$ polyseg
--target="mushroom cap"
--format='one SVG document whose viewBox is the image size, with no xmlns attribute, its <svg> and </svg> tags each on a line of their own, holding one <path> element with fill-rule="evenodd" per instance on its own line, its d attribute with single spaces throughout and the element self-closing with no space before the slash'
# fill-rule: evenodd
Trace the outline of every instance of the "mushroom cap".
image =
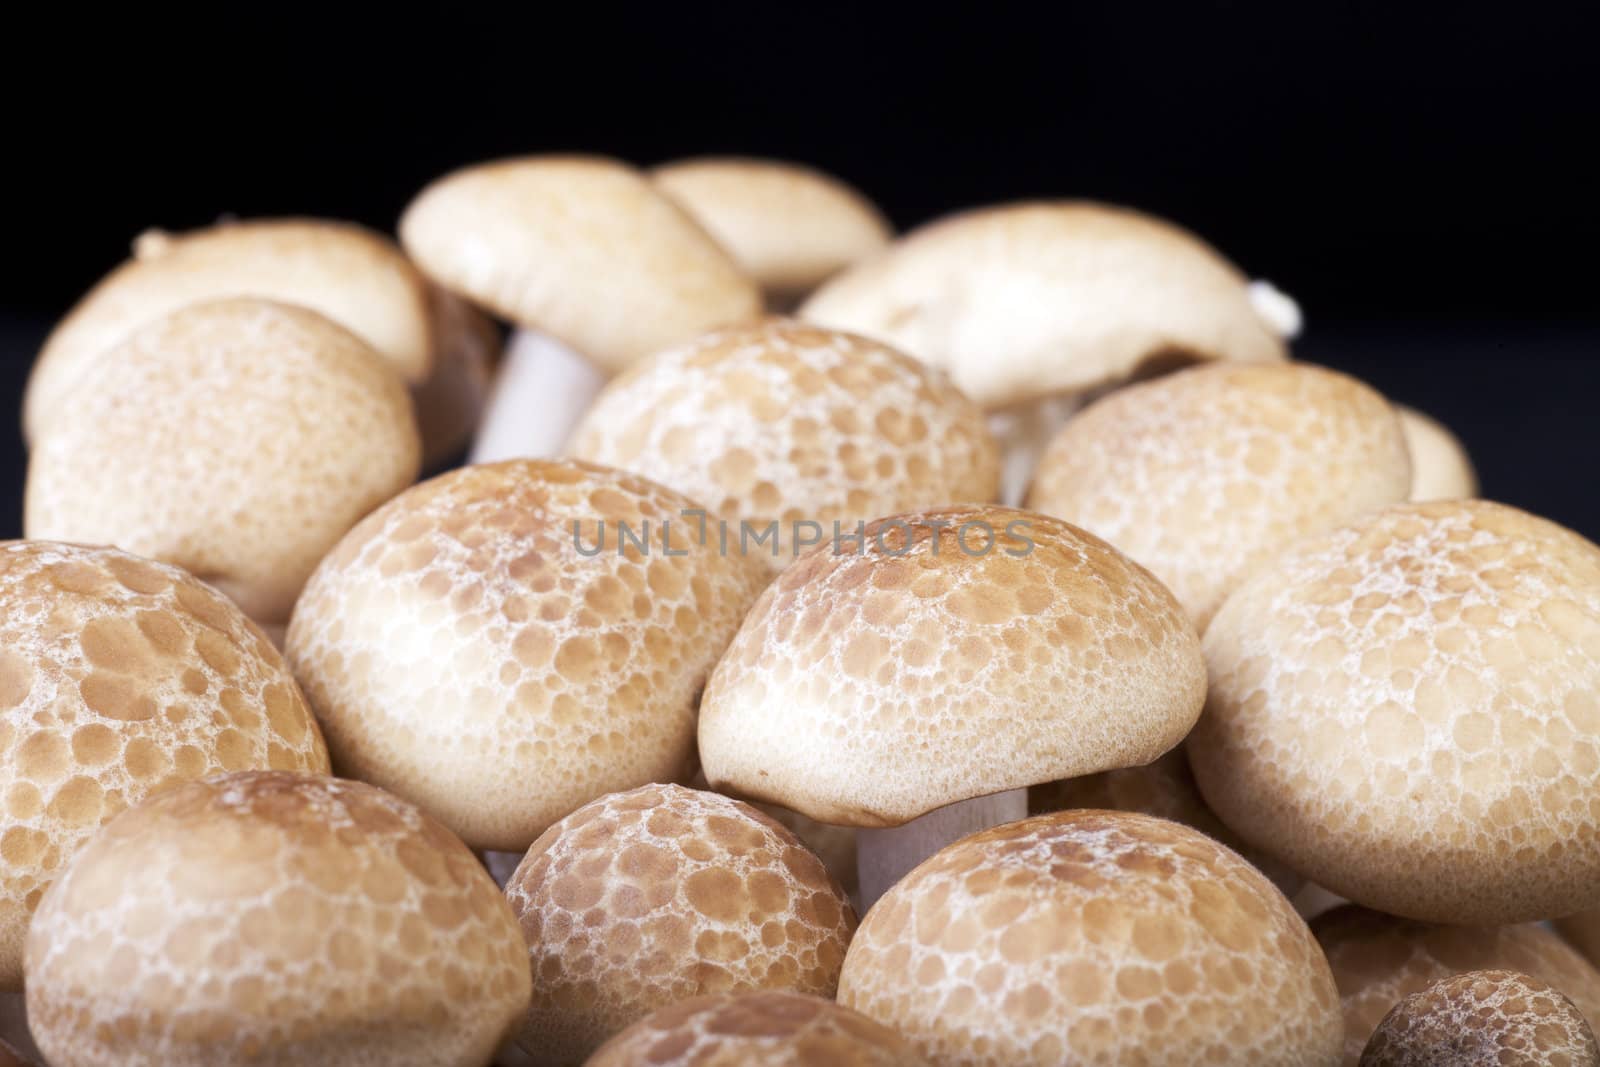
<svg viewBox="0 0 1600 1067">
<path fill-rule="evenodd" d="M 874 517 L 960 501 L 992 501 L 999 494 L 999 452 L 980 409 L 951 385 L 943 374 L 875 341 L 775 317 L 716 331 L 634 365 L 604 388 L 576 429 L 570 449 L 578 457 L 638 472 L 706 503 L 735 529 L 742 520 L 757 534 L 773 522 L 779 530 L 765 558 L 776 569 L 794 560 L 798 521 L 811 520 L 829 536 L 836 521 L 846 530 Z"/>
<path fill-rule="evenodd" d="M 1326 954 L 1341 997 L 1345 1022 L 1344 1065 L 1356 1067 L 1370 1036 L 1398 1001 L 1442 978 L 1474 970 L 1505 969 L 1533 976 L 1564 992 L 1593 1024 L 1600 1016 L 1600 974 L 1549 929 L 1533 924 L 1492 927 L 1455 926 L 1412 921 L 1348 905 L 1323 913 L 1310 926 Z"/>
<path fill-rule="evenodd" d="M 1240 836 L 1341 897 L 1394 914 L 1438 921 L 1484 924 L 1550 918 L 1594 904 L 1600 883 L 1600 850 L 1572 846 L 1600 835 L 1600 548 L 1560 526 L 1510 507 L 1481 500 L 1398 505 L 1296 545 L 1237 589 L 1213 620 L 1203 641 L 1211 684 L 1206 711 L 1188 742 L 1191 763 L 1206 802 Z"/>
<path fill-rule="evenodd" d="M 639 358 L 715 326 L 760 314 L 758 288 L 707 233 L 639 171 L 612 159 L 576 156 L 535 156 L 475 165 L 445 176 L 424 189 L 407 208 L 399 226 L 402 244 L 427 274 L 442 285 L 501 316 L 557 337 L 613 373 Z"/>
<path fill-rule="evenodd" d="M 1254 365 L 1212 364 L 1116 391 L 1073 417 L 1054 438 L 1041 458 L 1028 502 L 1030 508 L 1074 522 L 1102 536 L 1155 573 L 1174 591 L 1202 631 L 1230 592 L 1253 571 L 1300 537 L 1326 531 L 1360 513 L 1408 499 L 1412 473 L 1403 432 L 1392 406 L 1377 392 L 1349 376 L 1306 364 Z"/>
<path fill-rule="evenodd" d="M 1042 814 L 1071 809 L 1101 809 L 1136 812 L 1167 819 L 1186 825 L 1233 849 L 1268 876 L 1285 895 L 1292 897 L 1303 885 L 1302 879 L 1278 861 L 1244 844 L 1204 803 L 1182 745 L 1147 764 L 1046 783 L 1029 788 L 1029 814 Z"/>
<path fill-rule="evenodd" d="M 1474 497 L 1478 495 L 1478 480 L 1474 469 L 1462 443 L 1449 429 L 1429 416 L 1404 405 L 1396 406 L 1412 462 L 1411 500 L 1420 501 Z"/>
<path fill-rule="evenodd" d="M 647 1063 L 654 1067 L 927 1067 L 927 1061 L 894 1031 L 830 1000 L 788 991 L 766 990 L 746 993 L 710 995 L 683 1000 L 657 1010 L 611 1039 L 586 1062 L 585 1067 L 633 1067 Z"/>
<path fill-rule="evenodd" d="M 552 1067 L 580 1063 L 610 1037 L 659 1008 L 689 996 L 781 988 L 831 998 L 856 920 L 842 888 L 791 832 L 747 804 L 716 794 L 672 785 L 654 784 L 598 798 L 559 821 L 536 841 L 506 886 L 506 896 L 520 921 L 534 980 L 534 994 L 517 1041 Z"/>
<path fill-rule="evenodd" d="M 869 912 L 852 942 L 840 981 L 839 1002 L 900 1031 L 933 1062 L 952 1065 L 1098 1063 L 1335 1064 L 1342 1034 L 1338 997 L 1327 963 L 1303 920 L 1264 876 L 1231 851 L 1196 831 L 1166 820 L 1127 812 L 1073 811 L 1035 817 L 973 834 L 939 851 L 899 882 Z"/>
<path fill-rule="evenodd" d="M 316 722 L 276 648 L 234 605 L 180 569 L 110 549 L 31 541 L 0 543 L 0 778 L 5 790 L 0 807 L 0 988 L 21 988 L 24 935 L 31 915 L 45 889 L 101 824 L 147 795 L 181 781 L 238 769 L 272 769 L 327 773 L 329 757 Z"/>
<path fill-rule="evenodd" d="M 809 321 L 878 338 L 948 371 L 961 389 L 986 407 L 999 407 L 1058 393 L 1078 393 L 1124 380 L 1152 364 L 1223 359 L 1266 363 L 1287 358 L 1283 341 L 1253 307 L 1246 277 L 1197 237 L 1165 221 L 1130 210 L 1087 202 L 1021 202 L 960 213 L 921 227 L 824 284 L 800 310 Z"/>
<path fill-rule="evenodd" d="M 425 279 L 389 238 L 351 223 L 311 219 L 261 219 L 223 223 L 187 233 L 146 232 L 134 242 L 134 255 L 99 282 L 54 329 L 36 360 L 24 400 L 24 429 L 28 440 L 36 439 L 54 413 L 75 402 L 77 386 L 110 350 L 141 328 L 188 304 L 235 296 L 251 296 L 310 308 L 343 325 L 377 350 L 408 381 L 425 379 L 433 360 Z"/>
<path fill-rule="evenodd" d="M 439 286 L 428 285 L 436 360 L 427 379 L 412 386 L 412 397 L 421 441 L 423 470 L 433 470 L 457 457 L 470 444 L 486 402 L 493 371 L 502 346 L 499 330 L 490 319 L 467 302 Z"/>
<path fill-rule="evenodd" d="M 285 621 L 301 587 L 323 554 L 363 515 L 413 481 L 419 466 L 419 443 L 406 388 L 382 358 L 356 336 L 314 311 L 249 297 L 188 305 L 142 328 L 108 355 L 104 364 L 72 388 L 73 418 L 53 421 L 34 443 L 26 486 L 25 531 L 28 538 L 115 544 L 129 551 L 178 564 L 225 593 L 263 624 Z"/>
<path fill-rule="evenodd" d="M 886 246 L 894 234 L 887 220 L 871 201 L 850 185 L 813 168 L 779 160 L 704 156 L 656 166 L 649 174 L 654 183 L 698 221 L 764 291 L 780 300 L 804 295 L 832 275 Z"/>
<path fill-rule="evenodd" d="M 757 600 L 707 684 L 700 713 L 698 750 L 711 786 L 788 807 L 825 823 L 892 827 L 959 800 L 1150 761 L 1177 744 L 1193 725 L 1203 701 L 1206 677 L 1195 633 L 1171 593 L 1142 568 L 1096 537 L 1047 516 L 1000 507 L 962 507 L 878 519 L 867 527 L 859 546 L 819 545 L 778 576 Z"/>
<path fill-rule="evenodd" d="M 297 605 L 287 639 L 288 658 L 326 732 L 335 767 L 416 802 L 477 848 L 522 851 L 552 823 L 601 794 L 683 774 L 694 739 L 695 701 L 706 677 L 767 577 L 761 564 L 693 541 L 693 523 L 679 518 L 696 503 L 636 476 L 585 463 L 516 460 L 454 470 L 401 494 L 358 525 L 320 565 Z M 619 548 L 621 522 L 648 546 Z"/>
<path fill-rule="evenodd" d="M 1442 979 L 1399 1002 L 1382 1021 L 1363 1051 L 1360 1067 L 1477 1067 L 1490 1064 L 1513 1063 L 1530 1067 L 1600 1067 L 1600 1047 L 1586 1019 L 1567 996 L 1536 978 L 1506 970 L 1481 970 Z"/>
<path fill-rule="evenodd" d="M 28 933 L 26 998 L 31 1032 L 54 1067 L 105 1065 L 180 1067 L 234 1063 L 331 1067 L 485 1064 L 528 1003 L 530 981 L 515 919 L 487 872 L 460 841 L 411 805 L 363 783 L 277 772 L 248 772 L 183 784 L 146 800 L 105 826 L 45 895 Z"/>
<path fill-rule="evenodd" d="M 1559 933 L 1592 963 L 1600 968 L 1600 906 L 1555 921 L 1554 926 Z"/>
</svg>

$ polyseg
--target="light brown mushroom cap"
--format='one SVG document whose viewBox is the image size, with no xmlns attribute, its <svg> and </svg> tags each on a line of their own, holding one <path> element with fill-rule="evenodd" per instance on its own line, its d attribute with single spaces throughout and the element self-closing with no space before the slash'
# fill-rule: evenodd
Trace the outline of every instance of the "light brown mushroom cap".
<svg viewBox="0 0 1600 1067">
<path fill-rule="evenodd" d="M 958 386 L 986 408 L 1000 407 L 1059 393 L 1080 393 L 1130 378 L 1148 365 L 1216 359 L 1266 363 L 1286 358 L 1282 340 L 1252 306 L 1246 278 L 1200 239 L 1170 223 L 1126 209 L 1085 202 L 1025 202 L 965 212 L 922 227 L 824 284 L 801 309 L 803 319 L 877 338 L 949 372 Z"/>
<path fill-rule="evenodd" d="M 573 156 L 538 156 L 481 164 L 445 176 L 422 191 L 408 207 L 400 224 L 401 242 L 426 273 L 442 285 L 501 316 L 553 335 L 612 373 L 654 351 L 685 340 L 709 328 L 760 314 L 758 288 L 707 233 L 641 173 L 613 159 Z"/>
<path fill-rule="evenodd" d="M 0 988 L 21 988 L 24 932 L 44 890 L 100 825 L 148 794 L 181 781 L 238 769 L 272 769 L 327 773 L 328 755 L 320 731 L 279 653 L 256 627 L 222 596 L 177 568 L 110 549 L 32 541 L 0 543 L 0 830 Z"/>
<path fill-rule="evenodd" d="M 413 800 L 477 848 L 521 851 L 555 821 L 599 795 L 684 774 L 694 738 L 695 701 L 707 675 L 767 576 L 760 564 L 694 541 L 694 524 L 679 517 L 698 504 L 641 478 L 589 464 L 524 460 L 462 468 L 417 486 L 369 516 L 331 552 L 306 587 L 289 629 L 287 655 L 324 727 L 336 768 Z M 620 522 L 650 546 L 618 548 Z"/>
<path fill-rule="evenodd" d="M 1344 1065 L 1356 1067 L 1367 1042 L 1387 1013 L 1402 999 L 1444 978 L 1474 970 L 1510 969 L 1540 979 L 1567 995 L 1592 1024 L 1600 1017 L 1600 974 L 1555 934 L 1536 924 L 1495 927 L 1452 926 L 1407 920 L 1348 905 L 1325 913 L 1312 922 L 1312 929 L 1325 952 L 1340 993 L 1345 1021 Z"/>
<path fill-rule="evenodd" d="M 1592 963 L 1600 968 L 1600 906 L 1555 921 L 1554 925 L 1556 929 L 1567 941 L 1573 945 Z"/>
<path fill-rule="evenodd" d="M 1173 590 L 1202 631 L 1226 597 L 1246 576 L 1301 536 L 1324 532 L 1355 515 L 1409 498 L 1411 469 L 1403 432 L 1392 407 L 1377 391 L 1346 375 L 1305 364 L 1258 366 L 1229 364 L 1200 367 L 1116 391 L 1073 417 L 1055 437 L 1040 461 L 1027 506 L 1088 528 L 1146 566 Z"/>
<path fill-rule="evenodd" d="M 1600 890 L 1600 850 L 1573 846 L 1600 835 L 1600 548 L 1562 527 L 1509 507 L 1479 500 L 1398 505 L 1291 548 L 1235 592 L 1209 626 L 1204 643 L 1211 685 L 1207 709 L 1187 745 L 1198 783 L 1211 808 L 1242 837 L 1340 896 L 1393 914 L 1460 923 L 1516 922 L 1560 916 L 1594 903 Z"/>
<path fill-rule="evenodd" d="M 795 540 L 814 532 L 794 525 L 809 519 L 829 538 L 835 522 L 851 533 L 859 522 L 921 507 L 994 500 L 999 490 L 999 453 L 980 410 L 939 372 L 877 342 L 784 319 L 775 318 L 716 331 L 640 362 L 606 386 L 576 429 L 569 451 L 581 458 L 634 471 L 708 504 L 737 538 L 742 520 L 754 535 L 776 522 L 777 538 L 754 551 L 776 569 L 793 561 Z"/>
<path fill-rule="evenodd" d="M 927 1061 L 894 1031 L 832 1001 L 792 992 L 770 990 L 750 993 L 713 995 L 681 1001 L 656 1011 L 610 1040 L 586 1062 L 585 1067 L 813 1067 L 927 1067 Z"/>
<path fill-rule="evenodd" d="M 709 783 L 838 825 L 895 826 L 951 803 L 1053 780 L 1147 762 L 1176 745 L 1193 725 L 1203 700 L 1206 677 L 1193 630 L 1173 596 L 1146 571 L 1094 536 L 1046 516 L 996 506 L 943 509 L 877 520 L 867 527 L 861 545 L 820 545 L 779 575 L 756 602 L 705 689 L 699 727 L 699 752 Z"/>
<path fill-rule="evenodd" d="M 804 295 L 834 274 L 884 247 L 892 237 L 892 228 L 874 204 L 852 186 L 810 167 L 778 160 L 723 157 L 685 159 L 654 168 L 649 174 L 656 185 L 692 215 L 770 297 L 781 303 Z"/>
<path fill-rule="evenodd" d="M 714 793 L 656 784 L 596 799 L 555 824 L 535 842 L 507 885 L 506 896 L 522 924 L 535 991 L 517 1043 L 551 1067 L 579 1064 L 610 1037 L 659 1008 L 691 996 L 780 988 L 832 998 L 856 918 L 841 887 L 788 830 L 748 805 Z"/>
<path fill-rule="evenodd" d="M 1478 480 L 1474 469 L 1462 443 L 1449 429 L 1429 416 L 1404 405 L 1396 405 L 1412 461 L 1412 483 L 1410 499 L 1417 501 L 1474 497 L 1478 495 Z"/>
<path fill-rule="evenodd" d="M 1558 990 L 1535 978 L 1507 970 L 1482 970 L 1443 979 L 1401 1001 L 1382 1021 L 1363 1052 L 1360 1067 L 1484 1067 L 1506 1063 L 1529 1067 L 1600 1067 L 1600 1048 L 1589 1025 L 1572 1001 Z"/>
<path fill-rule="evenodd" d="M 1101 809 L 1136 812 L 1171 820 L 1193 828 L 1239 853 L 1262 872 L 1287 896 L 1292 897 L 1302 886 L 1303 880 L 1279 861 L 1246 845 L 1204 804 L 1182 745 L 1147 764 L 1051 782 L 1029 788 L 1029 814 L 1042 814 L 1071 809 Z"/>
<path fill-rule="evenodd" d="M 135 553 L 177 564 L 225 592 L 258 622 L 286 620 L 299 590 L 321 557 L 362 515 L 412 482 L 418 470 L 419 447 L 409 399 L 395 372 L 362 340 L 316 312 L 248 297 L 187 306 L 143 328 L 114 350 L 92 376 L 71 389 L 72 418 L 51 423 L 34 444 L 26 488 L 25 529 L 28 538 L 113 544 Z"/>
<path fill-rule="evenodd" d="M 498 329 L 485 315 L 441 286 L 428 285 L 436 364 L 427 379 L 413 386 L 412 397 L 422 446 L 423 470 L 432 470 L 456 457 L 471 442 L 488 396 L 491 378 L 502 345 Z"/>
<path fill-rule="evenodd" d="M 182 1067 L 234 1063 L 331 1067 L 475 1067 L 484 1064 L 526 1006 L 531 984 L 514 917 L 487 873 L 460 841 L 409 804 L 361 782 L 257 771 L 188 783 L 157 795 L 108 824 L 47 893 L 28 932 L 26 1001 L 32 1033 L 53 1066 Z"/>
<path fill-rule="evenodd" d="M 1196 831 L 1165 820 L 1126 812 L 1076 811 L 1040 816 L 979 832 L 950 845 L 907 875 L 870 910 L 853 940 L 840 981 L 839 1002 L 898 1030 L 936 1064 L 968 1066 L 1079 1063 L 1335 1064 L 1342 1034 L 1337 993 L 1326 962 L 1305 923 L 1267 879 L 1232 852 Z"/>
<path fill-rule="evenodd" d="M 55 328 L 36 361 L 24 400 L 24 429 L 29 440 L 36 439 L 55 412 L 74 405 L 77 384 L 113 349 L 139 329 L 188 304 L 236 296 L 251 296 L 310 308 L 343 325 L 377 350 L 408 381 L 425 379 L 433 361 L 425 280 L 390 239 L 354 224 L 314 219 L 262 219 L 224 223 L 178 235 L 150 230 L 135 241 L 134 255 L 95 286 Z"/>
</svg>

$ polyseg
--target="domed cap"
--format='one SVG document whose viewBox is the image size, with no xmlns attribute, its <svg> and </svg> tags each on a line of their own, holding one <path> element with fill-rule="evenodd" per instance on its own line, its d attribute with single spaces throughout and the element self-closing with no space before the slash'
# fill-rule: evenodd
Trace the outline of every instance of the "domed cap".
<svg viewBox="0 0 1600 1067">
<path fill-rule="evenodd" d="M 401 242 L 422 268 L 440 284 L 512 321 L 554 335 L 613 373 L 647 354 L 719 325 L 760 314 L 760 293 L 717 243 L 642 174 L 621 162 L 597 157 L 537 156 L 483 164 L 456 171 L 421 191 L 400 222 Z"/>
<path fill-rule="evenodd" d="M 476 1067 L 486 1062 L 528 1002 L 530 980 L 513 916 L 488 874 L 460 841 L 408 804 L 363 783 L 258 771 L 185 784 L 149 799 L 107 825 L 48 892 L 28 933 L 27 1000 L 31 1031 L 52 1064 L 184 1067 L 248 1061 L 358 1067 L 375 1064 Z"/>
<path fill-rule="evenodd" d="M 1243 585 L 1214 618 L 1204 642 L 1211 683 L 1208 706 L 1187 747 L 1207 803 L 1241 836 L 1342 897 L 1391 913 L 1448 922 L 1495 923 L 1555 917 L 1593 903 L 1600 880 L 1600 850 L 1572 847 L 1600 833 L 1600 549 L 1570 531 L 1515 509 L 1481 500 L 1399 505 L 1293 547 Z"/>
<path fill-rule="evenodd" d="M 310 308 L 341 324 L 372 346 L 407 380 L 419 381 L 428 375 L 432 354 L 425 280 L 390 239 L 353 224 L 315 219 L 261 219 L 226 223 L 182 234 L 148 231 L 134 243 L 134 257 L 117 268 L 84 297 L 51 333 L 35 364 L 25 398 L 24 427 L 29 440 L 36 439 L 53 413 L 75 400 L 77 383 L 112 349 L 142 327 L 188 304 L 236 296 L 251 296 Z"/>
<path fill-rule="evenodd" d="M 1363 1052 L 1360 1067 L 1476 1067 L 1480 1065 L 1512 1063 L 1529 1067 L 1600 1067 L 1600 1044 L 1576 1005 L 1559 991 L 1537 979 L 1510 971 L 1485 969 L 1443 979 L 1401 1001 L 1382 1021 Z"/>
<path fill-rule="evenodd" d="M 100 825 L 148 794 L 180 781 L 238 769 L 275 769 L 327 773 L 329 758 L 318 727 L 276 648 L 230 602 L 180 569 L 109 549 L 31 541 L 0 544 L 0 780 L 6 784 L 0 814 L 0 988 L 21 988 L 24 933 L 45 888 Z"/>
<path fill-rule="evenodd" d="M 1363 512 L 1406 500 L 1411 486 L 1410 461 L 1399 420 L 1384 397 L 1353 378 L 1304 363 L 1266 366 L 1210 365 L 1118 390 L 1070 419 L 1041 457 L 1028 505 L 1092 530 L 1147 567 L 1172 589 L 1202 630 L 1230 591 L 1253 571 L 1301 536 L 1321 533 Z"/>
<path fill-rule="evenodd" d="M 1462 443 L 1449 429 L 1430 417 L 1409 407 L 1396 405 L 1412 461 L 1412 484 L 1410 499 L 1417 501 L 1474 497 L 1478 495 L 1478 483 L 1475 471 Z"/>
<path fill-rule="evenodd" d="M 660 1009 L 613 1038 L 587 1061 L 586 1067 L 634 1067 L 644 1063 L 656 1067 L 699 1067 L 710 1063 L 723 1067 L 927 1067 L 927 1061 L 893 1030 L 829 1000 L 784 990 L 694 997 Z"/>
<path fill-rule="evenodd" d="M 778 160 L 707 156 L 665 164 L 650 171 L 653 182 L 692 215 L 764 291 L 779 301 L 804 295 L 832 275 L 887 245 L 893 233 L 886 219 L 863 194 L 838 179 L 809 167 Z"/>
<path fill-rule="evenodd" d="M 988 408 L 1060 393 L 1078 393 L 1124 380 L 1147 366 L 1199 360 L 1274 361 L 1286 358 L 1282 339 L 1252 305 L 1247 278 L 1195 236 L 1162 220 L 1124 209 L 1086 202 L 1024 202 L 965 212 L 922 227 L 826 283 L 803 307 L 801 316 L 819 324 L 878 338 L 947 371 L 962 390 Z"/>
<path fill-rule="evenodd" d="M 750 550 L 777 568 L 790 563 L 803 539 L 832 537 L 834 523 L 853 533 L 858 522 L 915 508 L 994 500 L 999 490 L 999 453 L 979 408 L 954 388 L 943 374 L 877 342 L 784 319 L 769 319 L 717 331 L 641 362 L 610 383 L 592 405 L 574 435 L 570 451 L 582 458 L 635 471 L 702 501 L 730 523 L 730 536 L 758 535 L 775 522 L 776 538 Z"/>
<path fill-rule="evenodd" d="M 847 954 L 838 1001 L 898 1030 L 934 1062 L 973 1065 L 1148 1062 L 1166 1063 L 1335 1065 L 1342 1035 L 1338 998 L 1327 964 L 1304 922 L 1265 877 L 1226 848 L 1193 830 L 1161 819 L 1123 812 L 1081 811 L 1042 816 L 978 832 L 935 854 L 890 890 L 866 916 Z"/>
<path fill-rule="evenodd" d="M 790 832 L 750 806 L 713 793 L 657 784 L 599 798 L 565 817 L 536 841 L 508 883 L 505 893 L 521 923 L 534 979 L 534 998 L 518 1037 L 519 1045 L 553 1067 L 579 1064 L 608 1038 L 660 1007 L 696 995 L 780 988 L 832 998 L 856 918 L 840 886 Z"/>
<path fill-rule="evenodd" d="M 1558 937 L 1542 926 L 1531 924 L 1496 927 L 1439 925 L 1402 919 L 1347 905 L 1322 914 L 1311 925 L 1325 952 L 1340 992 L 1345 1020 L 1344 1064 L 1355 1067 L 1367 1042 L 1387 1013 L 1404 997 L 1422 991 L 1435 981 L 1473 970 L 1500 969 L 1516 971 L 1542 980 L 1568 996 L 1591 1022 L 1600 1017 L 1600 974 Z"/>
<path fill-rule="evenodd" d="M 92 376 L 71 387 L 72 418 L 51 423 L 35 443 L 28 472 L 24 529 L 29 538 L 115 544 L 129 551 L 177 564 L 225 592 L 258 622 L 282 622 L 317 561 L 362 515 L 409 484 L 417 474 L 420 451 L 409 400 L 393 370 L 363 341 L 316 312 L 248 297 L 187 306 L 141 329 L 113 352 Z"/>
<path fill-rule="evenodd" d="M 858 544 L 820 545 L 778 576 L 752 608 L 707 686 L 701 707 L 699 742 L 703 768 L 712 786 L 785 806 L 822 821 L 856 826 L 895 826 L 954 802 L 1067 777 L 1147 762 L 1177 744 L 1194 723 L 1204 697 L 1205 675 L 1194 631 L 1166 587 L 1106 543 L 1055 519 L 1002 507 L 970 507 L 928 511 L 874 521 Z"/>
<path fill-rule="evenodd" d="M 641 478 L 589 464 L 524 460 L 459 469 L 417 486 L 369 516 L 324 560 L 298 604 L 286 642 L 289 660 L 326 731 L 336 768 L 413 800 L 478 848 L 521 851 L 555 821 L 603 793 L 681 776 L 687 769 L 694 735 L 695 702 L 709 672 L 767 577 L 762 565 L 695 540 L 695 525 L 681 516 L 700 505 Z"/>
</svg>

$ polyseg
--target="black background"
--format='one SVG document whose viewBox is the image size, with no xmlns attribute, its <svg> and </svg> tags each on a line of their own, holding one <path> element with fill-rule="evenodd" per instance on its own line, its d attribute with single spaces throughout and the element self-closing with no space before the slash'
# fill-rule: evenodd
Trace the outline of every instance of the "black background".
<svg viewBox="0 0 1600 1067">
<path fill-rule="evenodd" d="M 902 228 L 962 206 L 1030 196 L 1088 196 L 1140 206 L 1191 226 L 1252 274 L 1272 279 L 1301 300 L 1309 322 L 1296 354 L 1349 370 L 1447 421 L 1468 441 L 1489 496 L 1522 505 L 1600 538 L 1600 500 L 1591 487 L 1600 438 L 1592 411 L 1600 381 L 1600 233 L 1596 38 L 1575 5 L 1106 5 L 976 5 L 953 10 L 751 5 L 721 9 L 593 7 L 580 19 L 542 8 L 354 16 L 271 8 L 252 21 L 223 23 L 199 12 L 157 26 L 146 11 L 120 22 L 84 7 L 56 27 L 10 31 L 6 41 L 8 260 L 0 313 L 5 402 L 15 411 L 28 364 L 52 321 L 121 257 L 139 229 L 204 225 L 223 213 L 346 216 L 389 231 L 416 190 L 446 169 L 497 155 L 550 150 L 602 151 L 643 163 L 714 151 L 803 159 L 846 177 L 876 198 Z M 18 534 L 24 455 L 15 429 L 0 434 L 0 535 Z"/>
</svg>

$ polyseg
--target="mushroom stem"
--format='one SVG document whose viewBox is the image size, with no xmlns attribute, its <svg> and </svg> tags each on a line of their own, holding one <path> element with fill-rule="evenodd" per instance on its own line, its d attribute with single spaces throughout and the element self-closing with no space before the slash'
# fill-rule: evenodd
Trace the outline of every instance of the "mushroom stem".
<svg viewBox="0 0 1600 1067">
<path fill-rule="evenodd" d="M 900 826 L 887 828 L 864 828 L 857 831 L 857 851 L 860 894 L 860 909 L 863 913 L 904 875 L 930 855 L 957 840 L 983 829 L 1024 818 L 1027 814 L 1027 789 L 1015 789 L 944 806 Z"/>
<path fill-rule="evenodd" d="M 989 413 L 989 427 L 1002 449 L 1001 503 L 1007 506 L 1020 506 L 1032 481 L 1039 462 L 1050 441 L 1080 405 L 1077 395 L 1050 396 Z"/>
<path fill-rule="evenodd" d="M 468 462 L 476 464 L 515 458 L 551 458 L 560 454 L 577 422 L 606 381 L 604 374 L 583 356 L 554 339 L 529 329 L 518 329 L 510 339 L 480 423 Z"/>
</svg>

